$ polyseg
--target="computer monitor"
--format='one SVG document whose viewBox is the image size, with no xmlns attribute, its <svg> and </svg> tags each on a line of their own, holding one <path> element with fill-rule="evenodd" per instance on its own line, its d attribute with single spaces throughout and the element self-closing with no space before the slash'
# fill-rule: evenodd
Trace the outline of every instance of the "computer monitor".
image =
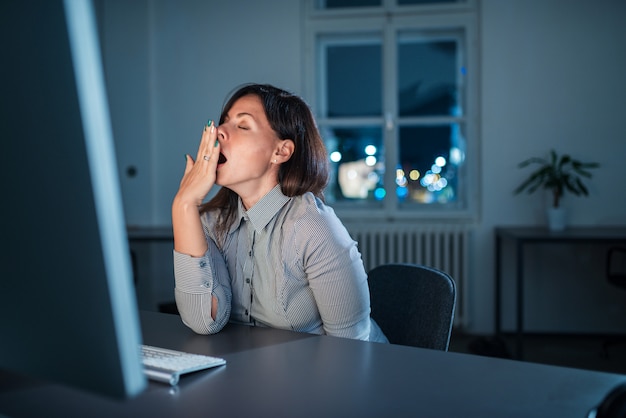
<svg viewBox="0 0 626 418">
<path fill-rule="evenodd" d="M 140 355 L 141 336 L 116 164 L 94 10 L 90 0 L 44 0 L 39 1 L 5 1 L 0 3 L 0 31 L 2 62 L 0 66 L 0 165 L 2 172 L 2 210 L 0 214 L 3 245 L 0 267 L 0 368 L 116 397 L 132 397 L 146 387 Z"/>
</svg>

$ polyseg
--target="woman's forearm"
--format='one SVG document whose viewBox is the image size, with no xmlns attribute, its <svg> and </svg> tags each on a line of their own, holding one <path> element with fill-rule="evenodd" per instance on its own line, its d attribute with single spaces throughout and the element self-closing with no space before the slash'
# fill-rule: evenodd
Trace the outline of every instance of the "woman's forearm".
<svg viewBox="0 0 626 418">
<path fill-rule="evenodd" d="M 183 201 L 176 196 L 172 205 L 172 220 L 174 240 L 174 249 L 180 253 L 186 254 L 195 257 L 200 257 L 204 255 L 207 250 L 207 244 L 205 235 L 203 229 L 198 208 L 195 204 Z"/>
</svg>

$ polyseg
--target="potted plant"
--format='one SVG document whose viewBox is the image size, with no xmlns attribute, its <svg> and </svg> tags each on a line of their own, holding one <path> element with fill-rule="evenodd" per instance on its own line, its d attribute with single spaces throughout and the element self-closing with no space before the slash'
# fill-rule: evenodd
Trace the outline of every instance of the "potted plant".
<svg viewBox="0 0 626 418">
<path fill-rule="evenodd" d="M 549 159 L 534 157 L 525 160 L 518 164 L 519 169 L 532 165 L 538 165 L 537 169 L 530 173 L 529 177 L 514 190 L 514 195 L 526 191 L 531 194 L 540 188 L 551 191 L 552 203 L 548 211 L 549 225 L 551 230 L 560 230 L 565 228 L 564 211 L 561 205 L 561 199 L 566 191 L 578 196 L 588 196 L 588 190 L 582 181 L 582 177 L 591 178 L 592 174 L 587 170 L 599 167 L 599 164 L 594 162 L 586 163 L 573 159 L 565 153 L 559 157 L 555 150 L 551 150 Z"/>
</svg>

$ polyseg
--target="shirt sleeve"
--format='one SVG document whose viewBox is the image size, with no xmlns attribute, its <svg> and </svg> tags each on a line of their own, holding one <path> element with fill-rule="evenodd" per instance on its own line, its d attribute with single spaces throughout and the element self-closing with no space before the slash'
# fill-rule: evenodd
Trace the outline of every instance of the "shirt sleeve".
<svg viewBox="0 0 626 418">
<path fill-rule="evenodd" d="M 174 251 L 175 300 L 183 323 L 197 333 L 202 334 L 213 334 L 221 330 L 228 321 L 230 316 L 232 295 L 228 271 L 223 256 L 214 241 L 207 237 L 208 249 L 203 257 L 194 257 Z M 215 296 L 218 302 L 218 308 L 215 320 L 211 317 L 212 296 Z"/>
<path fill-rule="evenodd" d="M 364 340 L 369 340 L 371 323 L 370 318 L 370 299 L 366 273 L 356 243 L 351 237 L 341 222 L 329 207 L 314 207 L 319 213 L 303 217 L 303 224 L 296 226 L 296 235 L 301 247 L 303 266 L 323 323 L 324 330 L 327 335 Z"/>
</svg>

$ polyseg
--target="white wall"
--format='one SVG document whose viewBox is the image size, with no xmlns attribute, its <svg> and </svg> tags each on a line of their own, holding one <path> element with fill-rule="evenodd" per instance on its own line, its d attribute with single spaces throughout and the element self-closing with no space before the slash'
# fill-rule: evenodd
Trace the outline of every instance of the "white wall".
<svg viewBox="0 0 626 418">
<path fill-rule="evenodd" d="M 512 191 L 526 175 L 515 164 L 528 157 L 545 155 L 551 146 L 587 161 L 597 161 L 603 165 L 589 184 L 590 198 L 566 198 L 572 225 L 626 225 L 626 187 L 621 184 L 626 175 L 626 130 L 621 123 L 626 106 L 626 83 L 622 74 L 626 64 L 626 2 L 618 0 L 482 0 L 480 9 L 481 39 L 481 212 L 472 243 L 472 286 L 470 290 L 471 332 L 490 333 L 493 326 L 493 226 L 500 225 L 544 224 L 544 196 L 512 196 Z M 130 224 L 170 225 L 170 204 L 184 168 L 184 153 L 195 154 L 203 123 L 209 118 L 217 119 L 225 95 L 243 82 L 268 82 L 301 93 L 303 86 L 301 27 L 303 6 L 300 1 L 288 0 L 206 2 L 202 0 L 171 1 L 142 1 L 102 0 L 105 55 L 120 166 L 138 166 L 138 176 L 122 179 L 127 218 Z M 572 271 L 586 270 L 585 275 L 598 275 L 595 261 Z M 168 282 L 162 293 L 172 292 Z"/>
<path fill-rule="evenodd" d="M 475 330 L 489 333 L 493 318 L 492 304 L 493 282 L 493 226 L 499 225 L 543 224 L 546 201 L 542 195 L 512 196 L 511 192 L 523 179 L 528 171 L 516 169 L 516 164 L 527 157 L 545 155 L 551 146 L 587 161 L 599 161 L 602 167 L 588 184 L 590 191 L 589 198 L 567 197 L 564 202 L 569 211 L 571 225 L 626 225 L 626 188 L 622 183 L 626 175 L 626 130 L 623 124 L 623 114 L 626 109 L 626 83 L 622 70 L 626 64 L 626 2 L 610 0 L 579 0 L 564 2 L 557 0 L 484 0 L 481 7 L 482 151 L 482 218 L 474 242 L 474 287 L 471 297 Z M 549 271 L 556 271 L 545 280 L 560 281 L 562 292 L 550 294 L 564 301 L 573 293 L 584 292 L 571 275 L 572 267 L 579 270 L 580 281 L 596 282 L 603 281 L 602 268 L 594 268 L 580 255 L 580 249 L 574 248 Z M 626 307 L 626 295 L 621 291 L 621 301 Z M 538 300 L 536 295 L 528 294 L 528 301 Z M 567 267 L 568 274 L 559 274 L 562 267 Z M 579 313 L 589 315 L 591 311 L 579 309 Z M 598 253 L 594 260 L 603 259 L 603 253 Z"/>
</svg>

